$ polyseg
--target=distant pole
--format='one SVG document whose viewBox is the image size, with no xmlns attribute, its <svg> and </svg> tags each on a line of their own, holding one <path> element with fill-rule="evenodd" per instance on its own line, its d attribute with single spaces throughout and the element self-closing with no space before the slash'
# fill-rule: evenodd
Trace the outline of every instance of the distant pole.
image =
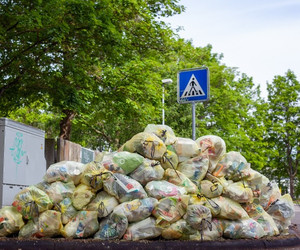
<svg viewBox="0 0 300 250">
<path fill-rule="evenodd" d="M 195 102 L 192 102 L 192 139 L 195 140 L 196 140 L 196 133 L 195 118 L 196 118 L 195 113 L 196 113 L 195 110 Z"/>
<path fill-rule="evenodd" d="M 165 88 L 163 83 L 162 85 L 162 125 L 165 125 L 165 121 L 164 116 L 165 118 L 164 105 L 164 94 Z"/>
<path fill-rule="evenodd" d="M 163 79 L 162 82 L 162 125 L 165 125 L 165 114 L 164 105 L 165 101 L 164 103 L 165 88 L 165 84 L 171 84 L 173 82 L 172 79 Z"/>
</svg>

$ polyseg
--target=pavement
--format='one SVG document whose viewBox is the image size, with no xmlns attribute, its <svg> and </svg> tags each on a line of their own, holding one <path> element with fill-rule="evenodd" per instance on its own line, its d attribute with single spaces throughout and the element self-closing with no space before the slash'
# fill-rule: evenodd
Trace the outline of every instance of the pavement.
<svg viewBox="0 0 300 250">
<path fill-rule="evenodd" d="M 295 210 L 295 216 L 292 220 L 292 223 L 295 224 L 300 225 L 300 205 L 296 205 L 294 206 Z"/>
</svg>

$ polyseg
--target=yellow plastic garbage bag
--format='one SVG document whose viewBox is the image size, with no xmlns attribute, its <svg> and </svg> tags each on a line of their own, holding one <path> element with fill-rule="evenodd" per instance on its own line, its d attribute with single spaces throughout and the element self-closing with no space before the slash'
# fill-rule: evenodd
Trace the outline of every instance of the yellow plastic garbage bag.
<svg viewBox="0 0 300 250">
<path fill-rule="evenodd" d="M 57 181 L 61 181 L 66 182 L 73 181 L 75 185 L 79 184 L 84 167 L 84 164 L 82 163 L 77 162 L 73 161 L 62 161 L 57 163 L 56 163 L 49 166 L 43 179 L 49 183 L 51 183 Z"/>
<path fill-rule="evenodd" d="M 127 218 L 129 223 L 130 222 L 135 222 L 143 220 L 150 216 L 154 208 L 158 203 L 158 200 L 154 198 L 150 197 L 142 199 L 136 199 L 132 201 L 127 202 L 123 202 L 123 203 L 115 207 L 114 210 L 115 213 L 123 213 Z"/>
<path fill-rule="evenodd" d="M 211 199 L 202 195 L 203 194 L 199 194 L 195 195 L 191 195 L 190 198 L 189 204 L 197 204 L 205 206 L 210 209 L 212 216 L 215 217 L 221 212 L 221 209 L 217 203 L 216 203 Z"/>
<path fill-rule="evenodd" d="M 164 170 L 158 161 L 152 160 L 150 160 L 146 158 L 144 158 L 144 160 L 142 164 L 130 174 L 130 177 L 134 179 L 140 183 L 144 186 L 145 185 L 149 182 L 153 180 L 160 180 L 162 179 L 164 174 Z"/>
<path fill-rule="evenodd" d="M 219 218 L 231 220 L 238 220 L 245 219 L 249 219 L 249 217 L 246 211 L 242 208 L 240 204 L 228 198 L 221 196 L 219 197 L 211 199 L 219 206 L 221 210 L 219 214 L 216 216 Z"/>
<path fill-rule="evenodd" d="M 213 218 L 211 223 L 211 227 L 207 227 L 206 230 L 205 228 L 201 236 L 203 241 L 210 241 L 219 240 L 222 238 L 223 234 L 223 227 L 217 218 Z"/>
<path fill-rule="evenodd" d="M 22 238 L 26 238 L 35 237 L 39 238 L 46 237 L 52 237 L 59 236 L 61 233 L 63 226 L 61 220 L 61 213 L 57 211 L 53 210 L 48 210 L 42 213 L 41 213 L 37 221 L 30 220 L 19 232 L 19 237 Z"/>
<path fill-rule="evenodd" d="M 252 203 L 253 201 L 253 194 L 252 189 L 247 186 L 246 186 L 245 182 L 241 181 L 237 182 L 232 182 L 228 181 L 224 187 L 223 195 L 239 203 Z"/>
<path fill-rule="evenodd" d="M 220 196 L 223 192 L 223 186 L 218 182 L 212 183 L 211 181 L 207 180 L 202 180 L 198 186 L 199 188 L 199 192 L 203 195 L 208 198 L 214 198 Z"/>
<path fill-rule="evenodd" d="M 266 210 L 268 209 L 271 204 L 281 197 L 281 193 L 279 188 L 276 182 L 274 181 L 270 181 L 266 178 L 264 178 L 264 180 L 258 188 L 259 188 L 259 204 Z"/>
<path fill-rule="evenodd" d="M 166 151 L 166 146 L 160 138 L 159 139 L 156 135 L 149 133 L 143 132 L 135 135 L 128 141 L 122 147 L 123 151 L 126 151 L 134 153 L 138 153 L 145 157 L 149 159 L 156 160 L 161 160 L 162 157 Z"/>
<path fill-rule="evenodd" d="M 24 222 L 22 218 L 22 214 L 18 212 L 16 208 L 12 206 L 3 206 L 0 210 L 0 237 L 11 235 L 11 234 L 16 233 L 24 226 Z"/>
<path fill-rule="evenodd" d="M 197 156 L 199 157 L 192 158 L 187 160 L 183 162 L 178 165 L 177 170 L 184 174 L 187 177 L 197 185 L 199 185 L 201 180 L 203 180 L 205 178 L 208 168 L 209 162 L 207 157 Z"/>
<path fill-rule="evenodd" d="M 164 180 L 160 180 L 162 181 L 152 181 L 146 184 L 145 189 L 149 196 L 157 199 L 161 199 L 167 197 L 174 197 L 184 195 L 186 194 L 186 191 L 184 187 L 180 187 L 169 182 Z"/>
<path fill-rule="evenodd" d="M 98 218 L 97 213 L 96 211 L 79 211 L 75 217 L 68 223 L 65 225 L 62 231 L 62 235 L 66 238 L 86 238 L 92 236 L 96 233 L 99 228 Z"/>
<path fill-rule="evenodd" d="M 189 138 L 186 138 L 178 137 L 176 143 L 175 142 L 172 146 L 174 149 L 178 157 L 179 162 L 182 162 L 194 157 L 198 156 L 200 153 L 199 147 L 195 141 Z"/>
<path fill-rule="evenodd" d="M 188 223 L 190 225 L 195 229 L 201 232 L 203 232 L 203 230 L 211 226 L 212 216 L 210 209 L 202 205 L 196 204 L 192 205 L 189 205 L 187 208 L 186 215 L 185 213 L 184 218 Z"/>
<path fill-rule="evenodd" d="M 247 161 L 239 152 L 232 151 L 227 153 L 221 158 L 212 174 L 217 177 L 224 177 L 228 180 L 238 181 L 249 176 L 250 166 L 250 165 Z"/>
<path fill-rule="evenodd" d="M 59 211 L 61 214 L 62 223 L 65 225 L 66 224 L 76 216 L 78 211 L 72 204 L 72 202 L 71 198 L 65 198 L 65 199 L 60 202 L 60 203 L 55 205 L 55 209 Z"/>
<path fill-rule="evenodd" d="M 18 236 L 20 238 L 24 238 L 37 237 L 38 229 L 38 223 L 37 223 L 30 219 L 20 230 Z"/>
<path fill-rule="evenodd" d="M 191 227 L 184 219 L 181 219 L 177 221 L 164 228 L 163 229 L 161 234 L 164 239 L 171 240 L 178 240 L 176 239 L 185 240 L 191 240 L 191 238 L 198 237 L 200 236 L 200 233 L 196 230 Z"/>
<path fill-rule="evenodd" d="M 266 235 L 263 229 L 259 223 L 254 220 L 250 218 L 246 219 L 233 221 L 231 219 L 230 221 L 226 220 L 223 221 L 224 228 L 224 232 L 223 235 L 225 238 L 236 239 L 258 239 Z"/>
<path fill-rule="evenodd" d="M 36 234 L 36 236 L 41 237 L 50 237 L 59 236 L 63 227 L 61 220 L 61 213 L 57 211 L 53 210 L 48 210 L 44 212 L 39 216 L 38 225 L 38 231 Z"/>
<path fill-rule="evenodd" d="M 271 236 L 278 235 L 279 233 L 279 231 L 272 217 L 265 211 L 261 205 L 253 203 L 245 203 L 247 204 L 243 204 L 242 206 L 248 214 L 250 218 L 251 218 L 258 222 L 262 227 L 266 234 L 266 235 Z"/>
<path fill-rule="evenodd" d="M 127 229 L 124 236 L 122 237 L 126 240 L 130 240 L 134 241 L 147 239 L 151 239 L 157 237 L 161 234 L 162 229 L 160 227 L 156 226 L 156 221 L 153 217 L 150 217 L 138 222 L 130 224 Z"/>
<path fill-rule="evenodd" d="M 48 195 L 51 200 L 52 200 L 54 204 L 60 203 L 63 199 L 72 197 L 73 193 L 74 193 L 75 187 L 74 183 L 71 181 L 66 183 L 59 181 L 58 181 L 51 183 L 49 186 L 49 188 L 45 189 L 45 191 Z"/>
<path fill-rule="evenodd" d="M 104 190 L 108 193 L 116 197 L 120 203 L 133 200 L 136 199 L 142 199 L 147 197 L 147 194 L 142 185 L 137 181 L 125 175 L 117 173 L 113 174 L 110 172 L 105 173 L 107 174 L 102 175 L 103 180 Z"/>
<path fill-rule="evenodd" d="M 16 195 L 12 204 L 13 206 L 17 208 L 18 212 L 22 214 L 25 219 L 30 219 L 37 218 L 41 212 L 48 210 L 52 208 L 53 204 L 51 200 L 47 194 L 43 191 L 34 186 L 29 186 L 21 191 Z"/>
<path fill-rule="evenodd" d="M 167 150 L 162 157 L 161 162 L 161 166 L 165 169 L 171 168 L 172 169 L 176 169 L 178 165 L 179 161 L 178 157 L 175 151 L 169 150 L 169 147 L 167 147 Z"/>
<path fill-rule="evenodd" d="M 103 185 L 101 174 L 101 173 L 105 171 L 104 165 L 103 167 L 100 163 L 101 162 L 93 161 L 92 162 L 85 164 L 82 174 L 80 182 L 85 185 L 89 186 L 97 192 L 98 191 L 102 189 Z"/>
<path fill-rule="evenodd" d="M 198 187 L 187 177 L 184 174 L 177 170 L 172 169 L 168 168 L 170 169 L 165 170 L 164 178 L 165 180 L 178 186 L 184 187 L 185 188 L 187 193 L 190 194 L 196 194 L 198 191 Z"/>
<path fill-rule="evenodd" d="M 170 127 L 166 125 L 162 125 L 148 124 L 144 130 L 144 132 L 156 134 L 155 135 L 158 137 L 166 144 L 164 145 L 170 145 L 175 143 L 177 139 L 173 131 Z"/>
<path fill-rule="evenodd" d="M 113 212 L 107 217 L 102 219 L 100 223 L 99 229 L 94 236 L 95 239 L 106 240 L 108 240 L 121 239 L 125 233 L 127 228 L 128 228 L 128 221 L 126 216 L 123 213 L 119 213 Z"/>
<path fill-rule="evenodd" d="M 95 196 L 95 194 L 94 190 L 90 187 L 86 185 L 82 184 L 79 184 L 74 191 L 73 195 L 72 196 L 72 203 L 74 207 L 78 210 L 82 210 L 86 205 L 88 205 Z"/>
<path fill-rule="evenodd" d="M 290 195 L 289 194 L 285 194 L 278 199 L 270 205 L 268 209 L 266 210 L 268 214 L 270 214 L 274 220 L 280 232 L 284 234 L 288 234 L 288 228 L 291 224 L 291 219 L 295 216 L 294 205 L 293 201 Z"/>
<path fill-rule="evenodd" d="M 157 218 L 156 223 L 161 226 L 164 227 L 168 226 L 168 225 L 173 223 L 182 218 L 183 216 L 186 212 L 189 200 L 189 196 L 187 195 L 182 195 L 184 196 L 176 197 L 168 197 L 161 199 L 152 212 L 153 215 Z"/>
<path fill-rule="evenodd" d="M 113 196 L 104 191 L 100 191 L 102 192 L 97 193 L 96 197 L 87 205 L 86 210 L 91 211 L 97 211 L 98 213 L 98 217 L 100 218 L 108 216 L 113 210 L 115 207 L 119 205 L 119 203 L 117 199 Z"/>
<path fill-rule="evenodd" d="M 216 167 L 217 163 L 226 152 L 226 145 L 224 141 L 221 137 L 213 135 L 206 135 L 197 139 L 196 142 L 201 152 L 201 155 L 204 156 L 206 155 L 209 159 L 209 164 L 208 173 L 212 173 Z"/>
</svg>

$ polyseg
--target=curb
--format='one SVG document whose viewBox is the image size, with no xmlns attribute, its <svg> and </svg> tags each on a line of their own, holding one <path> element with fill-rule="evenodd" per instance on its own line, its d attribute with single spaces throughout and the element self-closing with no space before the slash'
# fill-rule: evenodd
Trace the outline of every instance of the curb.
<svg viewBox="0 0 300 250">
<path fill-rule="evenodd" d="M 17 238 L 4 238 L 0 239 L 0 249 L 31 250 L 33 249 L 38 250 L 65 250 L 70 249 L 74 250 L 105 249 L 118 249 L 122 250 L 135 249 L 149 249 L 153 250 L 158 249 L 162 249 L 175 250 L 191 248 L 198 249 L 231 249 L 229 250 L 238 249 L 274 249 L 300 247 L 300 239 L 296 236 L 291 236 L 291 238 L 277 239 L 242 240 L 209 241 L 202 242 L 198 241 L 167 241 L 162 240 L 148 241 L 104 241 L 89 239 L 84 240 L 82 239 L 66 239 L 62 238 L 56 239 L 27 239 L 21 240 Z"/>
</svg>

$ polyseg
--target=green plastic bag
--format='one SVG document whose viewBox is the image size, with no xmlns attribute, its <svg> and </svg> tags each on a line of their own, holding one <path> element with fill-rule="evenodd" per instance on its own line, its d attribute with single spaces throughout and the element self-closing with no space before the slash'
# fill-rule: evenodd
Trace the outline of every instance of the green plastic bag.
<svg viewBox="0 0 300 250">
<path fill-rule="evenodd" d="M 119 173 L 127 175 L 131 173 L 133 171 L 139 166 L 143 163 L 144 157 L 136 153 L 132 153 L 124 151 L 120 151 L 122 152 L 114 152 L 106 155 L 105 154 L 101 163 L 106 169 L 114 173 Z"/>
</svg>

